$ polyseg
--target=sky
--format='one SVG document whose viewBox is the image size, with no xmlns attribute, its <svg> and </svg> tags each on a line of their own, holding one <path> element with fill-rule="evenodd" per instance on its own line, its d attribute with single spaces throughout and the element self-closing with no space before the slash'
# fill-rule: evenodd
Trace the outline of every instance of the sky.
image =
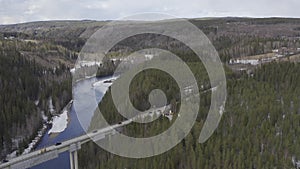
<svg viewBox="0 0 300 169">
<path fill-rule="evenodd" d="M 300 0 L 287 0 L 283 1 L 275 0 L 196 0 L 150 0 L 146 1 L 142 0 L 0 0 L 0 24 L 10 24 L 34 21 L 57 20 L 82 20 L 86 19 L 93 20 L 114 20 L 135 14 L 142 13 L 155 12 L 167 14 L 181 18 L 221 17 L 233 16 L 240 17 L 293 17 L 300 18 Z"/>
</svg>

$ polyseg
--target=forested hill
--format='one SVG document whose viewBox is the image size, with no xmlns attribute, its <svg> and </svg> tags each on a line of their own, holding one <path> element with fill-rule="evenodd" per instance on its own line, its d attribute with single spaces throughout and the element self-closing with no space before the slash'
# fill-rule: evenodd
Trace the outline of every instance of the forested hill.
<svg viewBox="0 0 300 169">
<path fill-rule="evenodd" d="M 12 36 L 21 39 L 28 39 L 41 40 L 49 42 L 56 44 L 61 45 L 71 50 L 79 52 L 87 39 L 96 31 L 103 26 L 107 22 L 85 21 L 40 21 L 38 22 L 33 22 L 20 24 L 8 25 L 0 25 L 0 32 L 4 33 L 4 36 L 8 37 Z"/>
<path fill-rule="evenodd" d="M 228 90 L 229 94 L 225 114 L 218 129 L 212 138 L 206 144 L 195 144 L 204 121 L 210 98 L 209 94 L 202 97 L 203 106 L 194 129 L 185 140 L 169 152 L 153 158 L 137 160 L 132 160 L 118 157 L 103 151 L 94 145 L 90 144 L 82 149 L 79 165 L 83 168 L 180 168 L 292 168 L 292 157 L 300 159 L 299 136 L 299 92 L 297 86 L 300 82 L 299 63 L 279 63 L 275 62 L 264 66 L 253 66 L 253 76 L 242 71 L 237 75 L 228 70 Z M 107 22 L 89 21 L 47 21 L 8 25 L 0 25 L 0 151 L 2 156 L 16 149 L 22 150 L 42 123 L 41 112 L 44 111 L 46 115 L 51 116 L 49 110 L 49 101 L 51 97 L 57 113 L 71 98 L 71 77 L 69 69 L 73 67 L 78 54 L 88 38 Z M 289 57 L 300 53 L 300 19 L 276 18 L 205 18 L 203 19 L 188 19 L 195 25 L 201 29 L 213 43 L 225 65 L 232 59 L 248 56 L 271 53 L 275 50 L 282 52 L 287 61 Z M 158 48 L 166 49 L 175 48 L 174 53 L 182 55 L 191 67 L 204 71 L 190 57 L 187 48 L 174 39 L 159 35 L 144 34 L 123 40 L 107 53 L 107 58 L 114 58 L 123 57 L 137 50 L 152 47 L 147 44 L 153 44 Z M 137 90 L 133 99 L 134 104 L 143 108 L 147 108 L 146 93 L 138 93 L 143 87 L 138 84 L 132 84 Z M 99 106 L 107 111 L 114 108 L 108 92 Z M 160 85 L 152 82 L 153 78 L 144 78 L 149 87 L 156 87 Z M 158 127 L 167 127 L 171 124 L 164 119 L 160 119 Z M 153 126 L 146 126 L 150 135 L 158 131 L 154 124 Z M 169 102 L 177 98 L 176 93 L 168 91 Z M 131 135 L 138 126 L 132 126 L 125 131 Z M 121 119 L 108 113 L 108 118 L 115 122 Z M 99 71 L 98 74 L 106 74 L 114 69 L 109 69 L 103 72 Z M 163 83 L 166 90 L 174 88 Z M 209 88 L 209 84 L 205 83 L 203 88 Z M 299 58 L 294 60 L 299 62 Z"/>
<path fill-rule="evenodd" d="M 209 38 L 215 46 L 218 51 L 220 56 L 223 61 L 229 61 L 229 59 L 243 56 L 247 56 L 271 52 L 274 49 L 282 47 L 295 48 L 299 47 L 300 27 L 300 19 L 292 18 L 209 18 L 202 18 L 198 19 L 190 19 L 188 20 L 202 30 Z M 46 21 L 9 25 L 0 25 L 0 37 L 17 37 L 21 39 L 30 39 L 47 41 L 56 44 L 66 47 L 67 49 L 79 52 L 87 39 L 100 28 L 108 22 L 106 21 L 99 21 L 86 20 L 82 21 Z M 141 40 L 147 38 L 153 41 L 157 40 L 157 35 L 146 35 L 132 41 L 124 41 L 124 43 L 117 46 L 112 50 L 122 54 L 130 52 L 134 50 L 133 43 L 139 47 L 147 45 L 148 44 Z M 157 41 L 158 45 L 163 43 L 163 45 L 176 46 L 176 42 L 172 40 L 168 40 L 162 39 L 165 41 Z M 123 45 L 127 43 L 131 45 Z"/>
<path fill-rule="evenodd" d="M 13 150 L 18 150 L 19 154 L 24 149 L 36 134 L 36 133 L 42 126 L 42 111 L 46 116 L 51 117 L 49 109 L 49 99 L 51 98 L 55 109 L 55 113 L 59 113 L 62 108 L 72 99 L 71 90 L 71 77 L 68 66 L 73 65 L 72 61 L 67 54 L 69 50 L 61 50 L 64 48 L 52 44 L 41 42 L 31 42 L 14 39 L 0 39 L 0 153 L 2 159 L 5 155 Z M 52 50 L 52 54 L 48 53 Z"/>
<path fill-rule="evenodd" d="M 102 149 L 93 142 L 82 146 L 79 155 L 79 162 L 80 168 L 89 169 L 105 169 L 109 168 L 114 169 L 122 168 L 139 169 L 199 169 L 226 168 L 230 169 L 257 168 L 294 168 L 293 160 L 300 159 L 300 130 L 299 126 L 300 122 L 300 91 L 299 87 L 300 79 L 300 64 L 284 62 L 286 63 L 270 63 L 255 70 L 252 76 L 245 73 L 240 75 L 233 74 L 227 70 L 228 84 L 228 93 L 227 102 L 224 114 L 218 127 L 212 136 L 206 143 L 202 144 L 198 142 L 199 135 L 205 121 L 210 103 L 210 93 L 201 95 L 201 106 L 195 126 L 185 139 L 181 141 L 178 145 L 162 155 L 143 159 L 133 159 L 121 157 L 110 153 Z M 131 98 L 133 105 L 147 105 L 145 99 L 149 93 L 148 89 L 159 87 L 165 91 L 174 87 L 171 81 L 156 73 L 147 71 L 139 74 L 130 87 L 134 89 L 130 94 L 136 97 Z M 126 135 L 138 137 L 150 137 L 161 133 L 171 126 L 174 120 L 170 122 L 168 118 L 162 117 L 153 122 L 148 124 L 141 124 L 135 123 L 122 128 L 121 132 Z M 106 120 L 114 124 L 122 119 L 115 107 L 111 95 L 108 91 L 99 105 L 101 112 L 105 116 Z M 166 97 L 176 99 L 176 93 L 168 92 Z M 91 127 L 98 128 L 92 124 L 97 124 L 97 115 L 94 116 Z M 190 65 L 195 72 L 201 65 Z M 197 76 L 198 83 L 202 83 L 200 79 L 205 76 L 199 74 L 200 80 Z M 146 88 L 139 88 L 142 86 L 149 86 Z M 156 80 L 161 78 L 165 80 Z M 137 81 L 143 79 L 143 82 Z"/>
<path fill-rule="evenodd" d="M 278 60 L 253 67 L 251 71 L 241 69 L 237 74 L 226 68 L 231 64 L 224 64 L 226 72 L 228 96 L 224 114 L 217 129 L 209 140 L 203 144 L 199 144 L 199 135 L 205 121 L 210 103 L 210 92 L 201 95 L 201 103 L 196 124 L 187 137 L 171 150 L 161 155 L 144 159 L 133 159 L 120 157 L 104 150 L 94 143 L 83 145 L 79 155 L 79 164 L 81 168 L 94 169 L 118 168 L 145 169 L 178 169 L 243 168 L 294 168 L 293 160 L 300 160 L 300 132 L 299 128 L 300 120 L 300 91 L 298 85 L 300 81 L 300 68 L 299 59 L 292 63 L 290 59 L 284 60 Z M 202 28 L 212 41 L 220 55 L 221 59 L 226 63 L 231 59 L 247 56 L 270 53 L 275 49 L 285 48 L 296 49 L 300 47 L 298 27 L 300 23 L 298 19 L 287 20 L 274 18 L 270 19 L 254 19 L 229 18 L 225 19 L 215 19 L 203 21 L 193 19 L 193 23 Z M 206 89 L 210 88 L 203 66 L 193 59 L 190 51 L 183 45 L 170 38 L 146 34 L 133 36 L 119 43 L 112 51 L 119 51 L 108 53 L 112 57 L 122 57 L 126 54 L 145 48 L 157 47 L 168 50 L 180 55 L 183 60 L 188 64 L 196 77 L 199 87 L 202 83 Z M 147 71 L 142 72 L 131 82 L 130 91 L 130 100 L 135 107 L 141 110 L 147 109 L 149 104 L 147 100 L 149 91 L 158 88 L 165 91 L 169 103 L 178 103 L 178 95 L 175 84 L 161 73 Z M 167 118 L 161 117 L 154 122 L 147 124 L 140 124 L 134 123 L 120 129 L 123 134 L 138 137 L 150 137 L 161 133 L 171 126 L 177 116 L 176 112 L 172 122 Z M 111 91 L 109 90 L 98 106 L 107 121 L 114 124 L 125 119 L 117 111 L 111 97 Z M 90 125 L 91 131 L 100 127 L 97 114 L 95 114 Z M 114 83 L 118 83 L 117 79 Z"/>
</svg>

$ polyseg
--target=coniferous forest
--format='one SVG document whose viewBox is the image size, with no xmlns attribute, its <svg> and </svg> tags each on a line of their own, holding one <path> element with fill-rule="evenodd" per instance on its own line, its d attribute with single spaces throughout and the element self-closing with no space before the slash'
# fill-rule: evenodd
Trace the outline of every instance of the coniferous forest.
<svg viewBox="0 0 300 169">
<path fill-rule="evenodd" d="M 52 115 L 49 110 L 49 99 L 51 98 L 57 114 L 72 98 L 71 93 L 71 78 L 69 73 L 67 73 L 67 68 L 64 64 L 60 63 L 56 65 L 52 64 L 45 65 L 35 59 L 36 58 L 30 59 L 21 52 L 25 50 L 39 52 L 45 55 L 45 52 L 41 46 L 28 42 L 2 40 L 0 43 L 0 104 L 1 111 L 0 118 L 0 143 L 1 156 L 15 150 L 19 151 L 16 153 L 22 153 L 24 148 L 26 148 L 29 142 L 36 136 L 36 132 L 41 128 L 43 123 L 42 118 L 43 114 L 50 118 Z"/>
<path fill-rule="evenodd" d="M 271 63 L 256 69 L 251 75 L 245 73 L 237 75 L 233 74 L 230 70 L 227 71 L 228 95 L 225 112 L 217 129 L 211 138 L 203 144 L 198 144 L 198 138 L 207 114 L 207 109 L 210 105 L 209 94 L 202 95 L 201 100 L 201 105 L 197 121 L 193 129 L 183 141 L 171 150 L 161 155 L 144 159 L 131 159 L 117 156 L 103 150 L 99 146 L 94 143 L 90 143 L 84 146 L 80 153 L 80 168 L 145 168 L 158 169 L 162 168 L 166 169 L 183 168 L 197 169 L 202 168 L 293 168 L 292 158 L 299 157 L 300 153 L 300 127 L 300 101 L 299 95 L 300 93 L 298 85 L 300 82 L 300 65 L 295 63 Z M 168 128 L 171 124 L 167 118 L 161 117 L 158 121 L 147 125 L 135 124 L 124 127 L 123 132 L 130 136 L 143 137 L 152 136 L 158 134 Z M 119 117 L 110 97 L 110 92 L 107 92 L 99 107 L 105 118 L 113 124 L 123 119 Z M 162 78 L 156 72 L 138 75 L 143 79 L 143 86 L 151 85 L 158 78 Z M 160 80 L 158 85 L 169 88 L 170 80 Z M 132 99 L 133 103 L 142 101 L 143 94 L 137 99 Z M 132 88 L 138 89 L 140 84 L 132 82 Z M 170 97 L 176 98 L 176 95 L 169 94 Z"/>
<path fill-rule="evenodd" d="M 169 151 L 157 156 L 143 159 L 131 159 L 115 155 L 105 151 L 92 142 L 82 145 L 79 154 L 79 168 L 91 169 L 189 169 L 234 168 L 238 169 L 249 168 L 256 169 L 267 168 L 295 168 L 295 161 L 300 161 L 300 31 L 300 20 L 284 18 L 213 18 L 209 19 L 190 19 L 189 21 L 199 28 L 205 33 L 216 49 L 223 64 L 227 82 L 227 100 L 224 113 L 218 127 L 211 137 L 203 144 L 199 144 L 199 135 L 206 119 L 211 102 L 211 86 L 205 68 L 188 47 L 181 42 L 163 35 L 151 34 L 141 34 L 125 39 L 114 46 L 105 56 L 101 65 L 83 66 L 78 69 L 77 80 L 85 78 L 89 75 L 101 77 L 110 76 L 123 58 L 136 51 L 149 48 L 158 48 L 170 51 L 179 56 L 189 67 L 197 80 L 200 96 L 200 106 L 196 122 L 190 133 L 177 145 Z M 72 100 L 72 80 L 71 69 L 73 69 L 80 51 L 89 37 L 107 22 L 88 21 L 60 21 L 38 22 L 10 25 L 0 25 L 0 156 L 1 160 L 14 151 L 21 154 L 45 123 L 42 119 L 44 115 L 50 118 L 60 113 L 63 108 Z M 159 117 L 156 121 L 145 124 L 133 123 L 121 128 L 120 132 L 129 136 L 142 137 L 149 137 L 159 134 L 171 126 L 178 116 L 178 111 L 180 107 L 180 95 L 175 80 L 166 73 L 156 70 L 147 70 L 139 73 L 130 84 L 130 100 L 135 107 L 140 110 L 147 110 L 150 104 L 147 99 L 152 89 L 162 89 L 166 95 L 167 101 L 174 113 L 174 117 L 171 121 L 165 117 Z M 117 112 L 112 100 L 110 87 L 98 106 L 107 121 L 111 124 L 116 124 L 126 119 Z M 89 132 L 102 127 L 97 122 L 99 116 L 94 113 Z M 242 59 L 258 61 L 257 66 L 250 63 L 236 63 Z M 50 99 L 54 108 L 54 112 L 50 111 Z"/>
</svg>

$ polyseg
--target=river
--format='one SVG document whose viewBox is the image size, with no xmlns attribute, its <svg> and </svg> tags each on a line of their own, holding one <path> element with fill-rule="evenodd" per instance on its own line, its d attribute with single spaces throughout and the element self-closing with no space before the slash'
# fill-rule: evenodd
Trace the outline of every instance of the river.
<svg viewBox="0 0 300 169">
<path fill-rule="evenodd" d="M 74 101 L 69 113 L 69 122 L 67 128 L 62 132 L 53 136 L 48 135 L 49 128 L 35 149 L 37 150 L 47 146 L 54 145 L 55 143 L 64 141 L 81 135 L 85 134 L 85 131 L 88 127 L 94 112 L 98 104 L 101 100 L 107 89 L 110 84 L 104 83 L 97 83 L 101 84 L 94 87 L 92 86 L 95 82 L 109 79 L 112 77 L 102 78 L 98 78 L 94 77 L 94 78 L 85 79 L 78 82 L 73 86 L 73 97 Z M 60 154 L 58 158 L 51 160 L 36 166 L 32 167 L 32 169 L 66 169 L 70 168 L 69 155 L 68 151 Z"/>
</svg>

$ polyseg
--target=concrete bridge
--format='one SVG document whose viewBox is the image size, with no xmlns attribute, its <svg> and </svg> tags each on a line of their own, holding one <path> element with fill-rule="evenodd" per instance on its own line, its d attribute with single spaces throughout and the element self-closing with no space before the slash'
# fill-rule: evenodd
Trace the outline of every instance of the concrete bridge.
<svg viewBox="0 0 300 169">
<path fill-rule="evenodd" d="M 92 132 L 85 135 L 80 136 L 54 145 L 23 155 L 17 157 L 12 159 L 8 162 L 1 164 L 0 165 L 0 169 L 24 169 L 29 168 L 47 161 L 57 158 L 60 153 L 68 151 L 70 155 L 70 163 L 71 169 L 78 169 L 78 155 L 77 151 L 81 148 L 81 145 L 93 140 L 97 141 L 115 133 L 115 129 L 129 124 L 134 120 L 130 119 L 119 123 L 99 130 L 95 130 Z"/>
<path fill-rule="evenodd" d="M 91 132 L 86 134 L 51 146 L 35 151 L 29 153 L 24 155 L 22 155 L 12 159 L 8 162 L 0 164 L 0 169 L 26 169 L 37 165 L 56 158 L 60 155 L 58 154 L 68 151 L 70 156 L 70 169 L 78 169 L 78 150 L 81 149 L 81 145 L 86 143 L 92 140 L 97 141 L 102 139 L 108 136 L 115 134 L 117 128 L 122 127 L 131 123 L 138 118 L 144 118 L 147 116 L 153 117 L 153 114 L 164 115 L 164 112 L 169 111 L 170 105 L 162 107 L 158 108 L 153 108 L 144 112 L 139 115 L 127 120 L 111 126 Z M 204 91 L 199 94 L 205 93 L 209 91 L 215 89 L 211 88 Z M 187 97 L 191 94 L 187 90 Z"/>
<path fill-rule="evenodd" d="M 116 129 L 122 127 L 131 123 L 137 118 L 144 118 L 149 115 L 152 116 L 154 112 L 162 114 L 164 110 L 167 110 L 169 106 L 163 106 L 165 107 L 155 108 L 151 109 L 144 112 L 139 115 L 127 120 L 114 125 L 109 126 L 98 130 L 94 130 L 91 132 L 81 136 L 50 146 L 39 150 L 28 153 L 29 154 L 22 155 L 12 159 L 8 162 L 0 164 L 0 169 L 26 169 L 45 162 L 54 159 L 58 157 L 60 153 L 68 151 L 70 156 L 70 169 L 78 169 L 78 150 L 81 149 L 81 145 L 86 143 L 92 140 L 97 141 L 103 139 L 108 136 L 115 135 Z"/>
</svg>

